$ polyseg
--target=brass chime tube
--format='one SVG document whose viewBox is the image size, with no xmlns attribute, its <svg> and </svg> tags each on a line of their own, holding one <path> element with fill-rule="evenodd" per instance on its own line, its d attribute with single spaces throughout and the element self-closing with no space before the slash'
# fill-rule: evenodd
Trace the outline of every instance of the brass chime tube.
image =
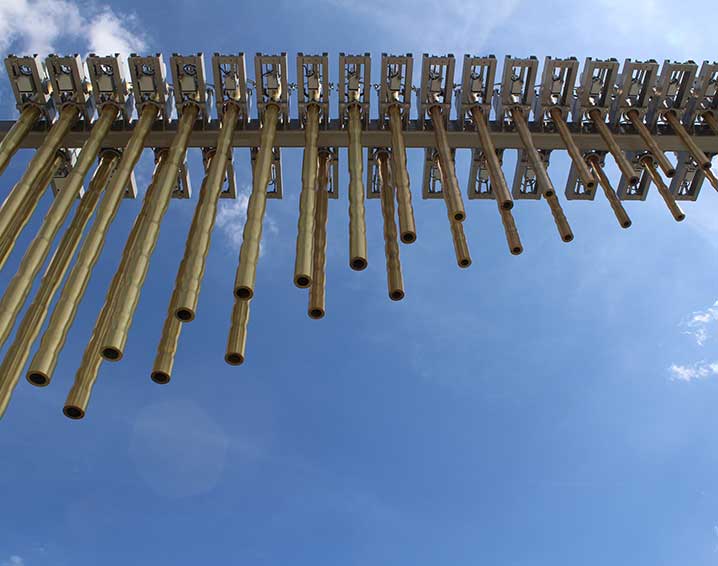
<svg viewBox="0 0 718 566">
<path fill-rule="evenodd" d="M 19 148 L 22 142 L 39 118 L 41 113 L 39 108 L 32 106 L 27 106 L 21 113 L 18 119 L 0 142 L 0 175 L 4 172 L 11 159 Z"/>
<path fill-rule="evenodd" d="M 416 228 L 410 188 L 410 179 L 408 171 L 406 151 L 401 110 L 398 105 L 391 105 L 388 110 L 391 135 L 392 178 L 396 191 L 400 238 L 403 243 L 408 244 L 416 242 Z"/>
<path fill-rule="evenodd" d="M 385 246 L 385 251 L 388 293 L 391 300 L 398 301 L 404 298 L 405 294 L 400 259 L 400 255 L 395 217 L 394 198 L 394 189 L 392 181 L 392 172 L 389 165 L 389 155 L 384 152 L 379 152 L 376 157 L 379 167 L 379 173 L 381 180 L 381 206 L 383 221 L 383 231 Z"/>
<path fill-rule="evenodd" d="M 589 111 L 589 117 L 593 122 L 617 165 L 622 174 L 627 180 L 629 185 L 635 185 L 639 180 L 638 176 L 631 165 L 626 156 L 616 141 L 598 109 L 593 109 Z"/>
<path fill-rule="evenodd" d="M 451 214 L 451 212 L 447 211 L 457 263 L 460 268 L 468 268 L 472 262 L 466 239 L 461 222 L 457 221 Z M 440 176 L 443 190 L 445 190 L 446 186 L 447 175 L 441 160 L 438 159 L 437 166 Z"/>
<path fill-rule="evenodd" d="M 587 189 L 592 190 L 596 187 L 596 182 L 591 172 L 584 159 L 581 151 L 574 140 L 559 108 L 551 108 L 550 113 L 551 117 L 566 148 L 568 153 L 572 160 L 576 169 L 578 176 L 582 183 Z"/>
<path fill-rule="evenodd" d="M 37 181 L 44 173 L 49 165 L 54 159 L 63 139 L 79 115 L 74 108 L 68 108 L 61 111 L 58 119 L 50 129 L 43 143 L 35 153 L 22 177 L 0 207 L 0 239 L 7 238 L 12 221 L 18 214 L 30 191 Z"/>
<path fill-rule="evenodd" d="M 435 105 L 429 111 L 435 136 L 435 142 L 437 147 L 442 174 L 442 187 L 444 199 L 450 218 L 454 221 L 463 222 L 466 216 L 463 202 L 456 175 L 444 121 L 443 113 L 440 107 Z"/>
<path fill-rule="evenodd" d="M 676 170 L 670 162 L 653 137 L 647 127 L 641 119 L 637 110 L 630 110 L 626 115 L 644 142 L 647 148 L 656 160 L 664 173 L 669 178 L 675 176 Z"/>
<path fill-rule="evenodd" d="M 685 220 L 685 215 L 666 185 L 656 168 L 650 155 L 645 158 L 641 158 L 641 164 L 651 178 L 672 215 L 675 220 L 679 222 Z"/>
<path fill-rule="evenodd" d="M 517 228 L 511 210 L 505 209 L 499 207 L 499 210 L 507 241 L 511 254 L 515 255 L 519 255 L 523 252 L 523 248 Z"/>
<path fill-rule="evenodd" d="M 126 269 L 120 281 L 116 301 L 112 304 L 108 320 L 107 330 L 101 340 L 101 353 L 104 359 L 116 362 L 122 358 L 126 341 L 155 246 L 159 235 L 161 222 L 167 210 L 177 179 L 177 173 L 184 158 L 191 133 L 199 111 L 196 105 L 188 105 L 183 111 L 180 117 L 176 133 L 167 155 L 167 166 L 157 184 L 155 198 L 143 203 L 143 207 L 147 205 L 145 222 L 141 229 L 141 234 L 131 249 L 125 248 L 124 253 L 129 256 Z"/>
<path fill-rule="evenodd" d="M 238 266 L 235 281 L 235 294 L 239 299 L 246 300 L 253 298 L 257 265 L 259 257 L 263 221 L 266 205 L 266 190 L 270 179 L 273 156 L 272 154 L 279 111 L 279 107 L 273 103 L 265 108 L 264 121 L 261 131 L 260 144 L 253 175 L 253 187 L 248 203 Z"/>
<path fill-rule="evenodd" d="M 246 301 L 235 298 L 234 306 L 231 317 L 231 324 L 228 336 L 228 342 L 225 357 L 225 361 L 230 365 L 237 366 L 242 364 L 245 359 L 245 353 L 248 323 L 249 319 L 251 301 Z"/>
<path fill-rule="evenodd" d="M 166 384 L 170 382 L 177 347 L 182 328 L 182 321 L 175 316 L 174 306 L 171 302 L 169 307 L 162 330 L 161 336 L 150 377 L 155 383 L 162 384 Z"/>
<path fill-rule="evenodd" d="M 571 242 L 574 238 L 571 228 L 566 218 L 556 194 L 555 193 L 551 196 L 543 195 L 549 206 L 559 233 L 564 242 Z"/>
<path fill-rule="evenodd" d="M 296 246 L 296 253 L 294 273 L 294 284 L 300 288 L 308 288 L 311 284 L 314 223 L 316 200 L 316 192 L 318 157 L 318 137 L 320 108 L 318 104 L 309 104 L 306 113 L 306 119 L 304 128 L 305 142 L 302 167 L 302 186 L 299 205 L 298 232 Z"/>
<path fill-rule="evenodd" d="M 718 135 L 718 121 L 714 115 L 710 112 L 706 112 L 702 114 L 703 121 L 707 124 L 714 134 Z"/>
<path fill-rule="evenodd" d="M 72 419 L 80 419 L 84 417 L 94 385 L 96 381 L 103 358 L 100 352 L 100 342 L 107 329 L 109 322 L 110 309 L 103 307 L 97 319 L 89 342 L 85 349 L 80 366 L 77 371 L 73 385 L 66 399 L 62 414 Z M 134 247 L 136 243 L 141 237 L 143 232 L 142 228 L 146 221 L 146 203 L 155 199 L 160 180 L 165 176 L 168 169 L 168 152 L 164 151 L 160 154 L 158 163 L 155 168 L 152 180 L 146 192 L 142 208 L 135 221 L 128 237 L 125 247 L 125 251 Z M 130 255 L 123 252 L 119 266 L 113 277 L 105 298 L 105 305 L 112 305 L 116 301 L 121 281 L 130 260 Z M 32 381 L 28 373 L 28 379 Z"/>
<path fill-rule="evenodd" d="M 19 380 L 23 368 L 28 359 L 33 342 L 38 335 L 46 317 L 52 299 L 60 284 L 80 241 L 82 234 L 94 211 L 102 192 L 118 159 L 117 154 L 105 154 L 101 158 L 87 191 L 81 200 L 70 226 L 63 236 L 42 279 L 36 296 L 25 314 L 10 348 L 0 367 L 0 418 L 4 413 L 11 396 Z"/>
<path fill-rule="evenodd" d="M 201 189 L 198 202 L 186 242 L 184 255 L 179 268 L 172 300 L 175 308 L 174 315 L 185 323 L 194 319 L 203 278 L 219 201 L 226 172 L 230 153 L 232 149 L 232 136 L 236 126 L 239 110 L 235 105 L 229 105 L 225 111 L 215 153 L 209 164 L 207 173 Z"/>
<path fill-rule="evenodd" d="M 349 263 L 352 270 L 359 271 L 365 269 L 368 263 L 364 194 L 363 171 L 363 151 L 361 143 L 362 128 L 361 109 L 356 103 L 349 107 L 348 134 L 349 139 L 348 156 L 349 182 L 349 238 L 350 258 Z"/>
<path fill-rule="evenodd" d="M 68 176 L 66 185 L 55 198 L 37 234 L 25 254 L 17 271 L 0 301 L 0 344 L 4 344 L 29 293 L 34 279 L 49 253 L 52 242 L 68 215 L 80 191 L 85 176 L 94 162 L 103 141 L 117 114 L 117 108 L 106 106 L 95 123 L 88 138 L 79 154 L 76 164 Z"/>
<path fill-rule="evenodd" d="M 330 154 L 323 152 L 319 156 L 319 167 L 317 181 L 317 195 L 315 213 L 314 240 L 313 245 L 314 250 L 312 280 L 312 284 L 309 290 L 309 297 L 308 316 L 313 319 L 322 319 L 325 315 L 325 277 L 327 237 L 326 233 L 328 213 L 328 191 Z"/>
<path fill-rule="evenodd" d="M 555 195 L 555 190 L 538 151 L 535 146 L 532 137 L 522 110 L 518 107 L 511 108 L 511 115 L 527 155 L 527 157 L 536 176 L 540 191 L 546 198 Z"/>
<path fill-rule="evenodd" d="M 488 170 L 492 186 L 492 191 L 500 208 L 508 210 L 512 209 L 514 203 L 499 161 L 494 144 L 489 131 L 487 123 L 487 117 L 485 117 L 480 107 L 474 106 L 471 110 L 471 114 L 480 139 L 480 143 L 485 155 Z"/>
<path fill-rule="evenodd" d="M 611 185 L 610 181 L 606 175 L 597 158 L 593 156 L 589 156 L 587 160 L 600 184 L 607 199 L 613 211 L 615 216 L 622 228 L 628 228 L 633 224 L 629 217 L 616 193 Z"/>
<path fill-rule="evenodd" d="M 43 195 L 45 190 L 50 183 L 55 173 L 62 163 L 63 159 L 61 155 L 56 154 L 55 158 L 35 184 L 32 189 L 22 207 L 10 225 L 7 237 L 0 241 L 0 268 L 1 270 L 13 249 L 21 232 L 28 223 L 39 203 Z"/>
<path fill-rule="evenodd" d="M 31 362 L 27 376 L 28 381 L 39 386 L 47 385 L 50 381 L 71 326 L 75 318 L 79 304 L 85 292 L 94 267 L 102 251 L 107 232 L 117 213 L 133 170 L 142 153 L 145 141 L 158 114 L 158 108 L 147 104 L 143 109 L 135 126 L 132 135 L 123 152 L 120 161 L 109 182 L 95 219 L 82 244 L 76 261 L 61 292 L 37 351 Z M 159 172 L 159 165 L 165 161 L 163 152 L 153 175 L 153 184 Z"/>
<path fill-rule="evenodd" d="M 689 134 L 678 118 L 675 112 L 669 110 L 663 114 L 667 121 L 671 127 L 681 140 L 698 165 L 705 170 L 711 169 L 711 160 L 698 146 L 694 140 Z"/>
</svg>

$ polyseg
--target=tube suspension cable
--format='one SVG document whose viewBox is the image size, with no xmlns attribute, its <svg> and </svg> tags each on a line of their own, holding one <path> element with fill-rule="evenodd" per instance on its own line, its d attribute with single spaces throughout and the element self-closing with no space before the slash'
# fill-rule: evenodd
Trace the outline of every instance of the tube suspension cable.
<svg viewBox="0 0 718 566">
<path fill-rule="evenodd" d="M 390 300 L 397 301 L 403 299 L 405 295 L 396 224 L 394 202 L 395 198 L 390 165 L 390 156 L 385 152 L 380 152 L 376 155 L 381 183 L 381 208 L 383 220 L 383 233 L 384 237 L 388 293 Z"/>
<path fill-rule="evenodd" d="M 400 237 L 403 243 L 408 244 L 416 242 L 416 229 L 410 187 L 410 179 L 407 164 L 406 148 L 403 130 L 401 110 L 398 105 L 391 105 L 388 111 L 391 136 L 392 177 L 396 190 Z"/>
<path fill-rule="evenodd" d="M 363 151 L 361 143 L 362 126 L 361 115 L 361 107 L 357 104 L 349 105 L 348 134 L 349 140 L 348 157 L 349 179 L 349 254 L 350 258 L 349 263 L 352 270 L 359 271 L 364 270 L 368 264 L 364 193 L 363 172 Z"/>
<path fill-rule="evenodd" d="M 616 141 L 610 130 L 605 122 L 603 117 L 598 109 L 593 109 L 589 111 L 589 116 L 614 159 L 619 169 L 630 185 L 638 184 L 639 178 L 627 158 L 625 154 Z"/>
<path fill-rule="evenodd" d="M 27 106 L 21 113 L 19 118 L 13 125 L 10 130 L 0 142 L 0 175 L 5 171 L 11 159 L 17 151 L 25 138 L 39 118 L 41 113 L 39 108 L 35 106 Z"/>
<path fill-rule="evenodd" d="M 661 169 L 668 178 L 675 176 L 676 170 L 670 162 L 663 151 L 659 147 L 655 140 L 646 126 L 640 118 L 638 111 L 634 110 L 630 110 L 626 115 L 644 142 L 647 148 L 656 160 Z"/>
<path fill-rule="evenodd" d="M 319 166 L 317 182 L 317 198 L 315 212 L 314 239 L 313 246 L 314 250 L 312 280 L 312 284 L 309 291 L 309 299 L 308 316 L 313 319 L 322 319 L 325 315 L 325 290 L 326 268 L 326 253 L 327 237 L 326 233 L 328 213 L 328 188 L 330 155 L 326 152 L 321 152 L 319 156 Z"/>
<path fill-rule="evenodd" d="M 599 162 L 598 158 L 594 156 L 590 156 L 586 159 L 598 180 L 620 226 L 625 229 L 630 227 L 633 224 L 628 215 Z"/>
</svg>

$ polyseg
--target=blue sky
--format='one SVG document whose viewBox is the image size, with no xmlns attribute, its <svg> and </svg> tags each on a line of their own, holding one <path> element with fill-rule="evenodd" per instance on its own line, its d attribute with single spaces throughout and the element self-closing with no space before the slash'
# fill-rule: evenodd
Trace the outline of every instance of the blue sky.
<svg viewBox="0 0 718 566">
<path fill-rule="evenodd" d="M 456 268 L 443 204 L 419 199 L 422 152 L 408 154 L 419 240 L 401 250 L 407 299 L 396 304 L 387 299 L 379 202 L 367 203 L 370 268 L 360 274 L 348 270 L 347 199 L 329 203 L 327 317 L 319 323 L 306 317 L 307 296 L 291 284 L 302 151 L 283 151 L 285 200 L 270 202 L 244 367 L 232 369 L 223 362 L 244 200 L 222 204 L 196 320 L 184 328 L 171 385 L 152 384 L 149 373 L 196 198 L 170 204 L 122 363 L 104 364 L 85 421 L 73 422 L 60 412 L 140 201 L 125 203 L 112 229 L 49 389 L 35 389 L 21 382 L 0 428 L 0 490 L 0 566 L 154 564 L 437 565 L 714 565 L 718 560 L 717 339 L 718 195 L 706 184 L 698 202 L 683 205 L 688 220 L 674 223 L 654 187 L 645 203 L 626 204 L 634 226 L 620 230 L 606 201 L 562 203 L 577 239 L 562 244 L 545 203 L 520 201 L 513 210 L 526 252 L 520 257 L 509 256 L 495 205 L 468 200 L 465 228 L 475 263 L 465 272 Z M 414 52 L 574 56 L 695 59 L 718 59 L 718 38 L 694 23 L 708 3 L 684 3 L 680 14 L 665 1 L 572 3 L 458 2 L 412 2 L 203 2 L 90 4 L 68 0 L 0 1 L 0 48 L 3 52 L 197 52 L 329 52 L 334 75 L 339 52 Z M 39 221 L 34 218 L 0 277 L 5 287 Z M 0 180 L 3 195 L 20 176 L 31 153 L 22 150 Z M 565 155 L 554 154 L 550 172 L 561 195 L 568 166 Z M 248 182 L 248 151 L 236 150 L 235 161 L 244 196 Z M 15 117 L 5 76 L 1 78 L 1 117 Z M 457 174 L 463 188 L 468 171 L 468 150 L 457 153 Z M 194 190 L 202 182 L 199 156 L 190 155 Z M 137 172 L 144 193 L 150 160 L 148 150 Z M 342 153 L 341 190 L 347 192 L 346 158 Z"/>
</svg>

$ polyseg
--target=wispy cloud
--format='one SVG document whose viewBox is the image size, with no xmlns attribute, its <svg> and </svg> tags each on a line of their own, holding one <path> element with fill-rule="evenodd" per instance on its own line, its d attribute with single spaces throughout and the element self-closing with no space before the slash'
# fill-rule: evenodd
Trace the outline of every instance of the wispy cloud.
<svg viewBox="0 0 718 566">
<path fill-rule="evenodd" d="M 2 562 L 1 566 L 24 566 L 24 562 L 23 558 L 17 555 L 11 555 L 10 557 Z"/>
<path fill-rule="evenodd" d="M 700 361 L 687 365 L 678 365 L 674 364 L 669 367 L 669 371 L 671 374 L 671 379 L 677 381 L 682 381 L 687 382 L 706 379 L 714 376 L 718 376 L 718 362 L 710 362 Z"/>
<path fill-rule="evenodd" d="M 244 223 L 246 222 L 247 208 L 252 187 L 246 186 L 238 191 L 236 199 L 220 201 L 216 220 L 216 224 L 223 235 L 228 246 L 234 250 L 238 250 L 242 243 Z M 266 241 L 266 236 L 270 235 L 274 235 L 278 233 L 278 227 L 276 221 L 270 216 L 265 213 L 263 225 L 263 241 Z"/>
<path fill-rule="evenodd" d="M 681 326 L 685 329 L 682 333 L 692 336 L 699 346 L 703 346 L 710 336 L 710 332 L 711 328 L 718 319 L 718 300 L 713 305 L 705 310 L 693 312 L 687 319 L 681 322 Z"/>
</svg>

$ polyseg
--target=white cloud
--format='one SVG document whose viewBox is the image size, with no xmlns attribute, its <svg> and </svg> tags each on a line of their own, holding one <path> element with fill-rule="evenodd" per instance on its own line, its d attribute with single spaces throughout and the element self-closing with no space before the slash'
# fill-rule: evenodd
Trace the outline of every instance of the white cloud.
<svg viewBox="0 0 718 566">
<path fill-rule="evenodd" d="M 3 561 L 1 566 L 24 566 L 24 562 L 23 558 L 17 555 L 11 555 L 8 559 Z"/>
<path fill-rule="evenodd" d="M 706 379 L 710 377 L 718 375 L 718 362 L 710 362 L 701 361 L 688 365 L 678 365 L 674 364 L 670 366 L 669 371 L 672 375 L 671 380 L 680 381 L 688 382 L 698 380 Z"/>
<path fill-rule="evenodd" d="M 216 220 L 216 224 L 225 238 L 227 244 L 234 250 L 238 251 L 242 243 L 243 237 L 243 229 L 246 221 L 247 209 L 251 188 L 246 186 L 238 190 L 236 199 L 220 201 Z M 266 242 L 266 235 L 274 235 L 278 233 L 278 228 L 276 222 L 265 212 L 263 227 L 263 242 Z M 260 255 L 264 248 L 260 247 Z"/>
<path fill-rule="evenodd" d="M 709 337 L 709 332 L 711 327 L 718 319 L 718 300 L 710 307 L 703 311 L 697 311 L 693 313 L 685 320 L 680 325 L 685 328 L 684 333 L 694 337 L 698 345 L 703 346 Z"/>
<path fill-rule="evenodd" d="M 88 42 L 89 50 L 100 55 L 119 53 L 125 57 L 134 52 L 140 53 L 146 50 L 146 43 L 141 35 L 131 30 L 136 28 L 136 17 L 131 15 L 123 19 L 118 16 L 109 8 L 105 8 L 102 12 L 98 14 L 89 22 L 88 31 Z"/>
</svg>

